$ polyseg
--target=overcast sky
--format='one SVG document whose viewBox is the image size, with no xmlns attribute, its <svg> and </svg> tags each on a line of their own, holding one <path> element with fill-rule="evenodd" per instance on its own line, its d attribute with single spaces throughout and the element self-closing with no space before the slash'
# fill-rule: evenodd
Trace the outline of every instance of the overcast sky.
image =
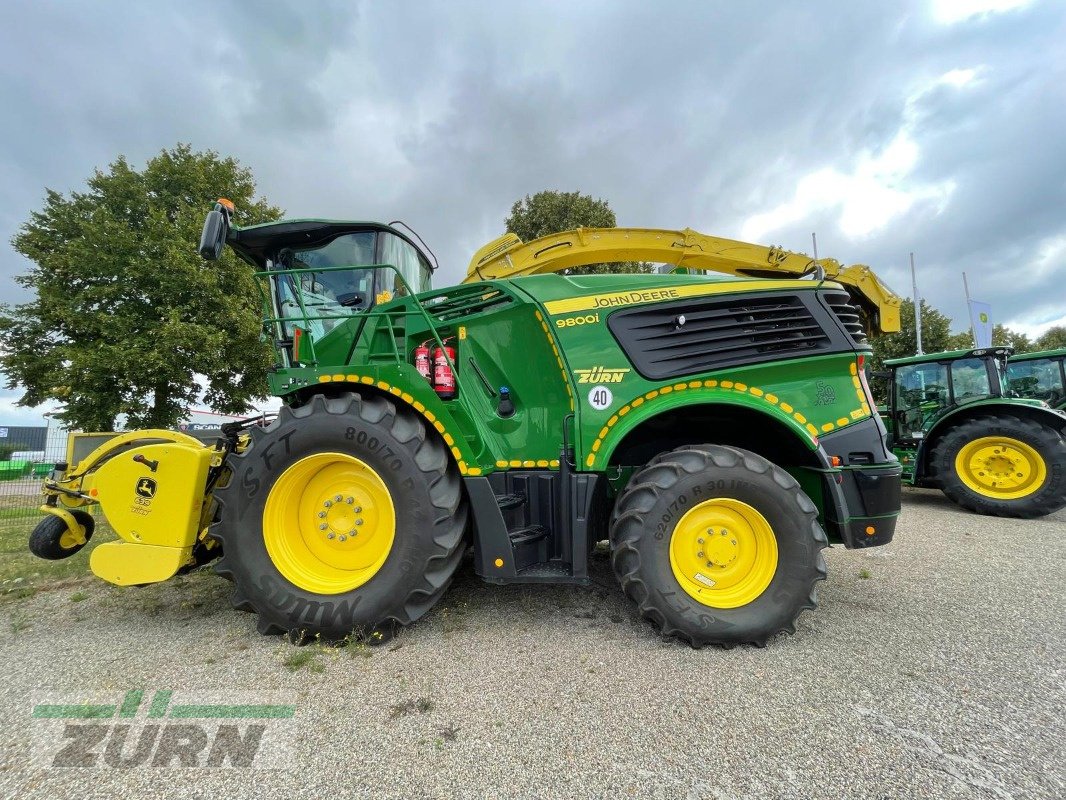
<svg viewBox="0 0 1066 800">
<path fill-rule="evenodd" d="M 0 302 L 26 299 L 10 278 L 28 265 L 7 243 L 50 188 L 69 192 L 121 153 L 137 164 L 180 141 L 236 157 L 253 170 L 263 194 L 294 216 L 408 221 L 442 261 L 437 286 L 457 282 L 475 248 L 503 232 L 503 221 L 515 199 L 543 189 L 577 190 L 608 200 L 622 225 L 693 229 L 806 251 L 816 230 L 820 255 L 870 265 L 900 294 L 910 294 L 907 252 L 915 251 L 922 294 L 966 328 L 961 272 L 967 271 L 973 296 L 992 303 L 994 319 L 1036 334 L 1066 316 L 1066 4 L 1060 0 L 929 0 L 891 3 L 795 2 L 293 2 L 70 3 L 5 1 L 0 7 L 0 242 Z M 30 419 L 10 410 L 11 397 L 0 401 L 0 423 Z"/>
</svg>

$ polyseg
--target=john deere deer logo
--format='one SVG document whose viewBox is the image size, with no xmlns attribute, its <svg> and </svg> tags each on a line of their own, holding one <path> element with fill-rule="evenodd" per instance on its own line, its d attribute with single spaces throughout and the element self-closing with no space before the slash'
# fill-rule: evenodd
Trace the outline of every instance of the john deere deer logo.
<svg viewBox="0 0 1066 800">
<path fill-rule="evenodd" d="M 139 478 L 136 487 L 136 494 L 141 497 L 149 499 L 154 498 L 157 487 L 156 481 L 150 478 Z"/>
</svg>

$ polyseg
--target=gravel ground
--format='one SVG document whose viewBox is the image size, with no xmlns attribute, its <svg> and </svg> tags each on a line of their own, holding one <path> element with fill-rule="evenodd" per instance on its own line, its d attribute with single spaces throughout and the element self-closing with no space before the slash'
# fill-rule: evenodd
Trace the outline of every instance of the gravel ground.
<svg viewBox="0 0 1066 800">
<path fill-rule="evenodd" d="M 257 636 L 251 616 L 229 610 L 227 584 L 207 573 L 146 589 L 118 590 L 93 581 L 59 588 L 0 607 L 0 797 L 318 797 L 344 795 L 375 797 L 900 798 L 1055 798 L 1066 796 L 1064 682 L 1066 511 L 1038 521 L 999 520 L 962 513 L 936 492 L 910 490 L 894 545 L 865 553 L 833 549 L 827 556 L 831 579 L 820 590 L 820 609 L 803 616 L 795 637 L 780 637 L 764 649 L 695 650 L 662 641 L 633 612 L 613 581 L 605 554 L 594 559 L 597 585 L 589 589 L 484 586 L 466 569 L 437 610 L 390 645 L 370 650 L 312 648 L 309 662 L 293 672 L 285 663 L 297 651 L 278 639 Z M 148 689 L 258 691 L 292 698 L 297 705 L 289 767 L 276 769 L 61 769 L 34 767 L 34 690 L 117 696 L 137 686 Z"/>
</svg>

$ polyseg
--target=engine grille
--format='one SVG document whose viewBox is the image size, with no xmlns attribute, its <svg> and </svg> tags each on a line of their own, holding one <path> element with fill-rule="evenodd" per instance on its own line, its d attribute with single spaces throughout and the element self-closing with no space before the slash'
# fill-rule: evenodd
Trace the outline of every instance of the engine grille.
<svg viewBox="0 0 1066 800">
<path fill-rule="evenodd" d="M 448 323 L 469 316 L 491 310 L 497 310 L 514 302 L 511 297 L 498 289 L 475 284 L 450 290 L 448 296 L 437 298 L 429 298 L 423 302 L 428 312 L 440 322 Z"/>
<path fill-rule="evenodd" d="M 853 342 L 857 345 L 867 345 L 868 341 L 858 308 L 852 303 L 849 295 L 845 292 L 823 292 L 822 296 L 836 317 L 847 331 Z"/>
<path fill-rule="evenodd" d="M 638 372 L 645 377 L 655 380 L 708 371 L 738 364 L 748 364 L 788 357 L 811 355 L 834 349 L 832 340 L 799 296 L 774 293 L 762 296 L 725 299 L 704 299 L 645 307 L 613 314 L 607 321 L 610 329 Z"/>
</svg>

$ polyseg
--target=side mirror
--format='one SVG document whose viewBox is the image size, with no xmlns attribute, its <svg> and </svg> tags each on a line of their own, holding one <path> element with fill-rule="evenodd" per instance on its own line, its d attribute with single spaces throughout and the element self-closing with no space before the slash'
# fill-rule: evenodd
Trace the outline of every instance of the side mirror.
<svg viewBox="0 0 1066 800">
<path fill-rule="evenodd" d="M 228 213 L 220 206 L 216 205 L 215 209 L 209 212 L 205 220 L 198 251 L 203 259 L 211 261 L 218 260 L 222 253 L 229 227 Z"/>
</svg>

